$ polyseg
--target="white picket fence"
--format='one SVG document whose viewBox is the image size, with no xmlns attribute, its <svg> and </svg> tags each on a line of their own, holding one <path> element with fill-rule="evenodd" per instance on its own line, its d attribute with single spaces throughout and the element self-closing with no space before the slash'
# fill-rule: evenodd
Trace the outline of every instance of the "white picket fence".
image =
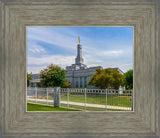
<svg viewBox="0 0 160 138">
<path fill-rule="evenodd" d="M 84 111 L 133 111 L 133 91 L 131 90 L 126 90 L 122 92 L 119 91 L 121 90 L 109 89 L 88 89 L 60 88 L 60 107 L 64 108 L 81 110 Z M 28 87 L 27 90 L 27 102 L 32 103 L 42 104 L 54 106 L 54 88 L 38 88 Z"/>
</svg>

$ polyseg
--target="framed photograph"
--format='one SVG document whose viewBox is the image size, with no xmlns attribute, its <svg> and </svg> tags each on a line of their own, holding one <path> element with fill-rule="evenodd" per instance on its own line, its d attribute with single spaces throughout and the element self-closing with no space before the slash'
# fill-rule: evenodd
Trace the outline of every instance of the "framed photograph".
<svg viewBox="0 0 160 138">
<path fill-rule="evenodd" d="M 133 87 L 133 27 L 67 27 L 28 27 L 27 28 L 27 111 L 99 111 L 133 111 L 133 97 L 134 96 Z"/>
<path fill-rule="evenodd" d="M 72 137 L 85 136 L 103 137 L 112 136 L 159 136 L 159 126 L 158 122 L 159 112 L 159 94 L 159 84 L 158 79 L 159 69 L 158 20 L 158 2 L 138 2 L 92 1 L 79 2 L 67 1 L 45 1 L 33 2 L 2 2 L 2 68 L 1 88 L 2 94 L 2 136 L 45 136 L 43 137 L 51 136 L 55 137 L 74 136 Z M 102 82 L 101 85 L 92 80 L 96 72 L 112 72 L 117 74 L 123 78 L 123 71 L 126 72 L 129 68 L 120 69 L 120 64 L 126 64 L 125 59 L 127 54 L 131 56 L 126 59 L 133 62 L 132 67 L 133 80 L 132 87 L 125 85 L 127 89 L 119 86 L 125 83 L 110 83 Z M 109 33 L 115 36 L 113 28 L 120 29 L 118 39 L 114 39 L 111 41 L 119 41 L 119 52 L 117 48 L 109 50 L 104 39 L 102 39 L 105 34 L 109 40 Z M 123 60 L 116 59 L 116 66 L 106 65 L 103 61 L 96 63 L 96 59 L 100 59 L 103 56 L 105 61 L 112 62 L 113 57 L 109 59 L 102 55 L 108 54 L 114 55 L 118 53 L 123 55 Z M 129 35 L 124 35 L 126 27 L 132 36 L 132 45 L 133 51 L 127 52 L 128 47 L 121 45 L 127 43 Z M 97 44 L 101 44 L 96 49 L 89 47 L 89 40 L 82 37 L 87 33 Z M 85 63 L 83 57 L 87 48 L 90 53 L 86 53 L 85 61 L 90 56 L 93 60 L 87 61 L 88 67 Z M 74 36 L 76 41 L 74 47 L 68 43 L 72 41 L 69 36 Z M 52 37 L 54 37 L 52 41 L 52 48 L 46 49 Z M 58 75 L 58 80 L 54 80 L 56 75 L 55 72 L 61 72 L 61 76 Z M 54 62 L 50 62 L 49 54 L 56 54 L 52 57 Z M 105 32 L 106 28 L 111 28 L 110 33 Z M 118 102 L 114 103 L 112 98 L 118 98 Z M 87 43 L 86 46 L 83 54 L 83 43 Z M 70 56 L 77 51 L 77 57 Z M 46 75 L 48 73 L 54 73 L 50 76 Z M 66 48 L 70 53 L 65 53 Z M 53 47 L 61 45 L 61 48 Z M 59 79 L 62 75 L 65 79 Z M 71 30 L 75 35 L 71 35 Z M 102 100 L 97 101 L 97 97 Z M 44 55 L 39 52 L 47 53 Z M 121 44 L 122 40 L 126 42 Z M 57 53 L 60 53 L 57 59 Z M 53 36 L 50 32 L 54 32 Z M 130 88 L 134 88 L 126 92 Z M 96 55 L 96 50 L 99 55 Z M 49 107 L 50 102 L 52 106 Z M 70 51 L 75 49 L 74 52 Z M 33 74 L 28 73 L 33 72 Z"/>
</svg>

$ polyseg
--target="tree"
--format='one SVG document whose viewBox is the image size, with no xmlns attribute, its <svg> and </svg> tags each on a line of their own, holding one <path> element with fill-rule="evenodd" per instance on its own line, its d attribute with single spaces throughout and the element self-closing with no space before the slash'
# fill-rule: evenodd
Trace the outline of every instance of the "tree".
<svg viewBox="0 0 160 138">
<path fill-rule="evenodd" d="M 64 88 L 70 88 L 71 87 L 71 83 L 67 81 L 64 83 L 63 89 Z"/>
<path fill-rule="evenodd" d="M 42 86 L 41 82 L 36 82 L 36 87 L 42 87 Z"/>
<path fill-rule="evenodd" d="M 32 73 L 29 74 L 27 71 L 27 87 L 28 87 L 30 83 L 28 82 L 33 79 L 32 77 Z"/>
<path fill-rule="evenodd" d="M 133 87 L 133 69 L 132 69 L 128 71 L 124 74 L 125 77 L 124 84 L 127 89 L 132 89 Z"/>
<path fill-rule="evenodd" d="M 64 86 L 66 81 L 66 78 L 65 74 L 66 76 L 66 71 L 57 65 L 50 64 L 52 65 L 47 66 L 45 69 L 41 70 L 40 74 L 41 82 L 42 86 L 47 87 L 51 86 L 52 87 L 62 87 Z"/>
<path fill-rule="evenodd" d="M 101 88 L 101 89 L 112 88 L 118 89 L 121 84 L 121 87 L 124 83 L 124 75 L 120 74 L 121 73 L 117 70 L 114 70 L 110 68 L 107 68 L 103 70 L 98 68 L 97 70 L 96 68 L 96 73 L 92 75 L 92 76 L 89 82 L 88 81 L 88 85 L 90 85 Z"/>
</svg>

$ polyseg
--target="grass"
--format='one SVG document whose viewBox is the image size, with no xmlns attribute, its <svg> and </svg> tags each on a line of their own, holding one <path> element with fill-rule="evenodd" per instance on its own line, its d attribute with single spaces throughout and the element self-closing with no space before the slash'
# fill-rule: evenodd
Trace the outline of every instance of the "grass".
<svg viewBox="0 0 160 138">
<path fill-rule="evenodd" d="M 107 105 L 115 106 L 126 107 L 131 107 L 131 103 L 132 104 L 130 100 L 131 98 L 131 96 L 123 95 L 119 96 L 121 95 L 117 96 L 119 95 L 108 95 L 107 98 Z M 94 104 L 98 104 L 105 105 L 106 103 L 106 96 L 104 95 L 87 95 L 86 99 L 86 103 Z M 84 95 L 73 95 L 73 94 L 71 95 L 70 93 L 69 97 L 69 101 L 72 102 L 78 102 L 83 103 L 85 102 L 85 98 Z M 61 94 L 61 101 L 67 101 L 67 94 Z M 45 97 L 41 96 L 37 97 L 40 99 L 45 99 Z M 52 100 L 54 99 L 52 96 L 52 98 L 49 96 L 48 100 Z M 34 98 L 33 96 L 32 98 Z"/>
<path fill-rule="evenodd" d="M 126 107 L 131 107 L 131 101 L 128 99 L 131 99 L 131 96 L 126 96 L 122 95 L 124 96 L 112 95 L 108 95 L 107 98 L 107 105 L 117 106 Z M 86 99 L 86 103 L 95 104 L 100 104 L 105 105 L 106 103 L 106 99 L 105 95 L 87 95 Z M 72 102 L 77 102 L 84 103 L 85 99 L 84 95 L 70 95 L 69 97 L 69 101 Z M 67 96 L 64 94 L 62 94 L 61 97 L 61 101 L 67 101 Z"/>
<path fill-rule="evenodd" d="M 27 103 L 27 111 L 81 111 L 79 110 L 70 109 L 64 108 L 54 107 L 42 105 L 35 104 Z"/>
<path fill-rule="evenodd" d="M 27 104 L 27 111 L 82 111 L 83 110 L 84 112 L 84 107 L 76 106 L 69 105 L 71 106 L 69 107 L 73 109 L 62 108 L 55 107 L 43 105 L 28 103 Z M 105 109 L 103 108 L 93 108 L 88 107 L 87 106 L 86 111 L 105 111 Z M 107 109 L 107 111 L 124 111 L 126 110 L 114 109 Z M 72 108 L 79 108 L 79 110 L 74 109 Z M 61 105 L 64 106 L 65 108 L 65 105 Z"/>
<path fill-rule="evenodd" d="M 61 103 L 62 108 L 56 108 L 49 106 L 44 106 L 33 104 L 28 106 L 28 111 L 81 111 L 83 110 L 84 112 L 84 106 L 73 105 L 72 106 L 70 102 L 70 105 L 69 105 L 71 109 L 67 109 L 67 104 L 63 104 Z M 107 105 L 123 107 L 131 107 L 132 102 L 131 101 L 131 96 L 127 95 L 128 94 L 125 94 L 121 95 L 107 95 Z M 105 94 L 97 95 L 92 95 L 87 94 L 86 101 L 86 103 L 93 104 L 95 104 L 106 105 L 106 96 Z M 79 95 L 71 94 L 69 96 L 69 101 L 71 102 L 75 102 L 84 103 L 85 101 L 85 96 L 83 95 L 77 94 Z M 86 107 L 86 110 L 89 111 L 105 111 L 105 108 L 104 108 Z M 67 101 L 67 93 L 62 93 L 61 96 L 61 101 Z M 37 104 L 47 104 L 47 102 L 45 101 L 37 101 Z M 106 109 L 109 111 L 123 111 L 125 110 L 115 109 Z M 43 95 L 39 95 L 38 99 L 45 99 L 46 97 L 46 96 L 44 97 Z M 51 100 L 53 100 L 54 99 L 52 95 L 49 95 L 48 99 Z M 53 102 L 48 102 L 49 105 L 53 105 Z M 32 102 L 34 103 L 34 101 L 29 101 Z M 77 109 L 79 110 L 76 110 Z"/>
</svg>

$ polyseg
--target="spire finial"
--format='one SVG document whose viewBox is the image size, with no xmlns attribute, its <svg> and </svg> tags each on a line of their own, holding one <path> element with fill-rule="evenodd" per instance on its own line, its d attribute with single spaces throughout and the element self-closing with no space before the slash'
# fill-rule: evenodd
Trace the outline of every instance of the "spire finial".
<svg viewBox="0 0 160 138">
<path fill-rule="evenodd" d="M 79 42 L 80 44 L 80 36 L 78 36 Z"/>
</svg>

